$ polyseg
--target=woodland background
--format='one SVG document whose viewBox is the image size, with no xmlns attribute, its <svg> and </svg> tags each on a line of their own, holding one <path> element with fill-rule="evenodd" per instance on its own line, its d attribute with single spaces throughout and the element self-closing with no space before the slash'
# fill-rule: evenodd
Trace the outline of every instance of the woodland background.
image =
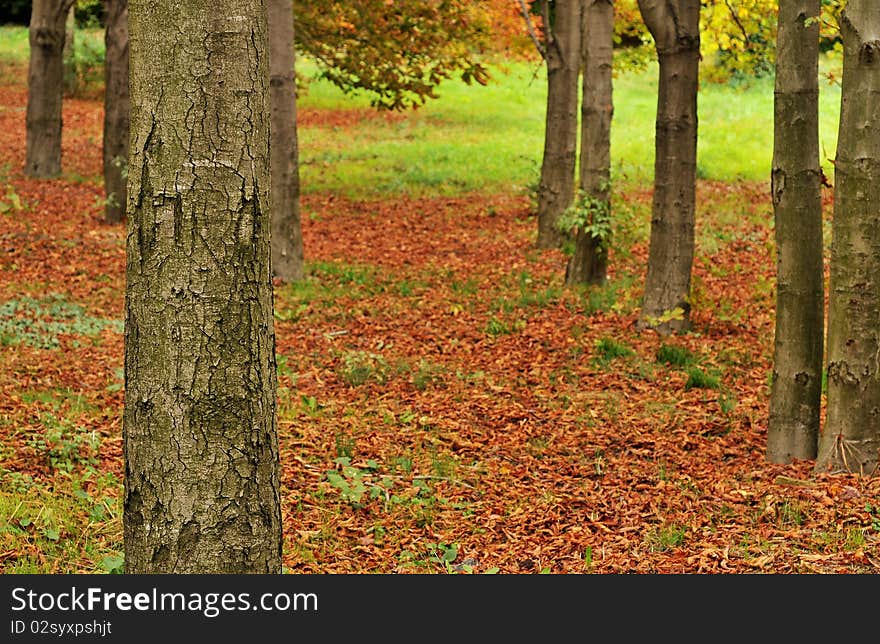
<svg viewBox="0 0 880 644">
<path fill-rule="evenodd" d="M 809 461 L 777 466 L 765 461 L 769 376 L 772 370 L 776 262 L 769 183 L 773 122 L 773 14 L 757 0 L 735 19 L 716 2 L 706 11 L 700 96 L 697 232 L 691 332 L 671 337 L 636 330 L 649 234 L 656 74 L 651 45 L 632 3 L 619 3 L 612 149 L 615 217 L 608 281 L 604 286 L 565 287 L 565 250 L 535 248 L 534 194 L 543 137 L 545 73 L 513 3 L 492 2 L 494 28 L 473 55 L 487 70 L 481 84 L 447 79 L 419 109 L 378 110 L 370 93 L 340 91 L 307 54 L 297 59 L 305 280 L 275 287 L 285 571 L 289 572 L 722 573 L 874 573 L 880 565 L 880 483 L 875 479 L 813 473 Z M 122 324 L 125 284 L 125 226 L 104 222 L 105 197 L 101 167 L 103 44 L 94 3 L 81 3 L 63 116 L 63 174 L 55 180 L 33 180 L 24 176 L 27 28 L 0 26 L 0 499 L 0 568 L 5 573 L 122 571 Z M 839 101 L 840 47 L 831 32 L 823 44 L 820 133 L 826 174 L 832 175 Z M 830 228 L 832 189 L 824 188 L 825 224 Z"/>
</svg>

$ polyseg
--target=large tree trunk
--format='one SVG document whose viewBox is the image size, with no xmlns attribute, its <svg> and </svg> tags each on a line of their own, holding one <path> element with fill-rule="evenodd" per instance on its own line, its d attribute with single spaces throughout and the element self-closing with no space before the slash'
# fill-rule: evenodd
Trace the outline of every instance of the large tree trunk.
<svg viewBox="0 0 880 644">
<path fill-rule="evenodd" d="M 694 246 L 697 133 L 697 98 L 700 52 L 699 20 L 700 0 L 638 0 L 640 11 L 654 39 L 659 61 L 659 78 L 655 149 L 655 171 L 649 256 L 643 304 L 639 324 L 641 328 L 653 328 L 663 335 L 689 329 L 689 299 Z"/>
<path fill-rule="evenodd" d="M 543 159 L 538 194 L 538 226 L 537 247 L 542 248 L 553 248 L 561 245 L 564 237 L 558 226 L 559 217 L 572 203 L 574 195 L 575 170 L 577 157 L 578 98 L 578 85 L 581 62 L 580 42 L 581 38 L 581 0 L 556 0 L 552 19 L 545 26 L 545 52 L 548 86 Z"/>
<path fill-rule="evenodd" d="M 262 0 L 135 0 L 130 4 L 131 138 L 128 207 L 124 436 L 125 476 L 124 539 L 127 573 L 279 573 L 281 560 L 281 529 L 272 290 L 269 247 L 269 81 L 266 2 Z"/>
<path fill-rule="evenodd" d="M 111 223 L 119 222 L 124 218 L 126 205 L 126 172 L 129 143 L 129 57 L 128 30 L 128 0 L 105 0 L 105 83 L 103 143 L 103 168 L 106 200 L 105 209 L 105 220 Z"/>
<path fill-rule="evenodd" d="M 819 38 L 818 23 L 813 20 L 820 13 L 820 0 L 781 0 L 779 7 L 776 72 L 774 157 L 772 175 L 772 190 L 777 248 L 777 297 L 774 364 L 767 443 L 767 458 L 770 462 L 788 463 L 795 459 L 812 459 L 816 457 L 820 418 L 823 357 L 824 304 L 822 215 L 818 128 L 818 70 Z"/>
<path fill-rule="evenodd" d="M 841 114 L 835 169 L 835 195 L 832 234 L 831 275 L 829 306 L 827 419 L 820 437 L 817 471 L 846 471 L 868 474 L 876 473 L 880 451 L 880 207 L 880 104 L 877 100 L 880 82 L 880 4 L 873 0 L 849 0 L 840 20 L 844 49 Z"/>
<path fill-rule="evenodd" d="M 293 0 L 267 0 L 269 19 L 271 110 L 271 163 L 272 185 L 271 202 L 272 242 L 271 246 L 273 274 L 283 282 L 297 281 L 303 278 L 303 246 L 299 200 L 300 186 L 298 164 L 298 144 L 297 129 Z"/>
<path fill-rule="evenodd" d="M 589 228 L 579 227 L 575 233 L 575 247 L 566 272 L 566 284 L 602 284 L 606 280 L 608 252 L 610 239 L 611 195 L 611 128 L 613 112 L 612 80 L 613 60 L 614 10 L 613 0 L 586 0 L 582 45 L 584 65 L 579 190 L 589 210 Z"/>
<path fill-rule="evenodd" d="M 28 99 L 26 117 L 26 151 L 25 174 L 37 178 L 47 178 L 59 175 L 61 171 L 62 95 L 63 85 L 63 54 L 65 39 L 65 23 L 74 0 L 34 0 L 29 30 L 30 53 L 28 79 Z"/>
</svg>

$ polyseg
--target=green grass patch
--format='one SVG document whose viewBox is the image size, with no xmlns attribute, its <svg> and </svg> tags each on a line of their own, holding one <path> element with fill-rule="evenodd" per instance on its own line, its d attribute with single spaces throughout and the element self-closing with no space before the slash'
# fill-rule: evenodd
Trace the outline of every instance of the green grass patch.
<svg viewBox="0 0 880 644">
<path fill-rule="evenodd" d="M 573 286 L 573 289 L 580 294 L 581 305 L 585 314 L 589 316 L 599 313 L 627 314 L 640 304 L 639 298 L 633 296 L 634 289 L 641 286 L 639 280 L 635 275 L 625 273 L 621 276 L 602 285 Z"/>
<path fill-rule="evenodd" d="M 680 368 L 685 368 L 697 362 L 697 358 L 691 351 L 686 348 L 664 343 L 658 349 L 656 353 L 656 362 Z"/>
<path fill-rule="evenodd" d="M 526 328 L 527 323 L 525 319 L 520 318 L 508 319 L 492 316 L 487 322 L 482 331 L 491 337 L 497 337 L 516 333 L 521 331 Z"/>
<path fill-rule="evenodd" d="M 275 318 L 282 321 L 296 321 L 305 316 L 313 305 L 319 307 L 334 306 L 340 298 L 363 299 L 385 291 L 389 286 L 389 282 L 375 267 L 324 261 L 319 261 L 307 264 L 305 278 L 297 282 L 291 282 L 276 290 Z"/>
<path fill-rule="evenodd" d="M 716 390 L 720 388 L 720 380 L 718 376 L 709 373 L 697 367 L 694 366 L 687 369 L 688 378 L 685 384 L 685 390 L 695 389 L 695 388 Z"/>
<path fill-rule="evenodd" d="M 450 80 L 439 87 L 438 98 L 401 121 L 379 119 L 354 133 L 344 128 L 302 128 L 303 184 L 306 191 L 336 190 L 355 195 L 382 193 L 453 194 L 468 191 L 527 191 L 539 173 L 543 140 L 546 85 L 543 69 L 527 63 L 513 63 L 494 69 L 493 78 L 485 88 Z M 772 158 L 773 78 L 767 77 L 742 85 L 703 83 L 700 91 L 698 161 L 700 178 L 717 180 L 767 180 Z M 655 64 L 643 71 L 621 73 L 615 80 L 615 111 L 612 129 L 612 159 L 616 183 L 649 183 L 653 170 L 657 74 Z M 840 95 L 838 86 L 825 84 L 821 90 L 821 134 L 822 158 L 830 177 L 832 168 L 828 158 L 835 154 Z M 300 104 L 305 108 L 343 109 L 368 108 L 368 98 L 347 96 L 326 81 L 312 81 Z M 300 68 L 307 77 L 315 68 L 305 60 Z"/>
<path fill-rule="evenodd" d="M 20 63 L 27 64 L 29 57 L 29 39 L 27 27 L 8 25 L 0 25 L 0 61 L 7 63 Z"/>
<path fill-rule="evenodd" d="M 600 366 L 606 366 L 618 358 L 626 358 L 635 355 L 635 351 L 627 345 L 608 337 L 604 337 L 595 340 L 593 356 L 595 363 Z"/>
<path fill-rule="evenodd" d="M 672 524 L 659 527 L 650 531 L 646 536 L 646 542 L 652 552 L 666 552 L 683 544 L 687 533 L 687 528 L 676 524 Z"/>
<path fill-rule="evenodd" d="M 341 365 L 337 373 L 343 382 L 352 387 L 358 387 L 371 382 L 381 384 L 386 382 L 393 376 L 393 370 L 390 364 L 381 356 L 370 352 L 360 351 L 353 351 L 342 354 Z"/>
<path fill-rule="evenodd" d="M 3 573 L 54 574 L 121 572 L 122 561 L 121 484 L 112 474 L 100 474 L 90 467 L 64 476 L 57 476 L 50 482 L 36 481 L 19 473 L 0 470 L 0 547 L 5 551 L 15 551 L 15 555 L 4 560 L 0 569 Z"/>
</svg>

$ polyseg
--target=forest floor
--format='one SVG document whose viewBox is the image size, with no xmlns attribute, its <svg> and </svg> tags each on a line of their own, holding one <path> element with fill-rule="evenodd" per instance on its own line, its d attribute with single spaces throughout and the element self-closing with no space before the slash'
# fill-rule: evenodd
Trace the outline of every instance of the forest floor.
<svg viewBox="0 0 880 644">
<path fill-rule="evenodd" d="M 603 288 L 563 289 L 564 253 L 534 249 L 536 221 L 523 193 L 357 199 L 310 193 L 302 201 L 308 279 L 275 289 L 285 568 L 294 573 L 438 572 L 577 573 L 876 573 L 880 567 L 880 477 L 814 474 L 811 461 L 781 467 L 764 462 L 773 332 L 775 267 L 771 209 L 766 184 L 699 182 L 699 250 L 694 269 L 693 331 L 677 338 L 635 331 L 647 249 L 643 233 L 612 250 L 610 280 Z M 65 100 L 64 176 L 54 181 L 24 179 L 26 89 L 21 74 L 6 74 L 0 94 L 0 572 L 118 572 L 122 547 L 121 510 L 123 467 L 121 445 L 125 228 L 102 222 L 101 144 L 102 106 L 98 100 Z M 627 186 L 614 204 L 618 216 L 644 228 L 650 209 L 650 187 Z M 305 114 L 302 127 L 369 128 L 373 113 L 330 112 Z"/>
</svg>

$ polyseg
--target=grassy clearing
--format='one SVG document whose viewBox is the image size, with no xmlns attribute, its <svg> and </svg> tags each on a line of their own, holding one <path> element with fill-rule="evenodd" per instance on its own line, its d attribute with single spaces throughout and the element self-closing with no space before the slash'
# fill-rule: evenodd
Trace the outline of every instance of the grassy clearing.
<svg viewBox="0 0 880 644">
<path fill-rule="evenodd" d="M 302 128 L 303 187 L 308 191 L 335 190 L 355 196 L 372 193 L 454 194 L 459 192 L 523 190 L 536 181 L 541 158 L 546 87 L 542 67 L 517 62 L 496 70 L 488 87 L 470 86 L 452 80 L 439 88 L 438 97 L 402 121 L 375 119 L 354 138 L 345 129 L 332 127 Z M 699 100 L 698 174 L 702 179 L 763 181 L 768 178 L 772 156 L 773 78 L 764 78 L 738 85 L 703 84 Z M 626 73 L 615 80 L 615 112 L 612 136 L 612 155 L 618 180 L 628 184 L 649 182 L 653 172 L 654 114 L 656 102 L 656 65 L 643 71 Z M 368 109 L 368 97 L 347 95 L 325 81 L 313 80 L 299 102 L 302 109 Z M 826 174 L 832 175 L 829 157 L 834 157 L 840 96 L 839 86 L 823 84 L 821 94 L 821 145 Z M 308 78 L 316 69 L 306 61 L 300 65 L 300 73 Z"/>
<path fill-rule="evenodd" d="M 26 27 L 11 25 L 0 25 L 0 61 L 15 63 L 27 63 L 29 54 L 28 31 Z M 75 36 L 75 45 L 80 53 L 93 52 L 103 57 L 104 45 L 103 41 L 104 35 L 103 30 L 91 28 L 76 29 Z"/>
<path fill-rule="evenodd" d="M 8 25 L 0 25 L 0 60 L 7 62 L 19 62 L 26 63 L 28 59 L 28 30 L 24 27 Z"/>
</svg>

